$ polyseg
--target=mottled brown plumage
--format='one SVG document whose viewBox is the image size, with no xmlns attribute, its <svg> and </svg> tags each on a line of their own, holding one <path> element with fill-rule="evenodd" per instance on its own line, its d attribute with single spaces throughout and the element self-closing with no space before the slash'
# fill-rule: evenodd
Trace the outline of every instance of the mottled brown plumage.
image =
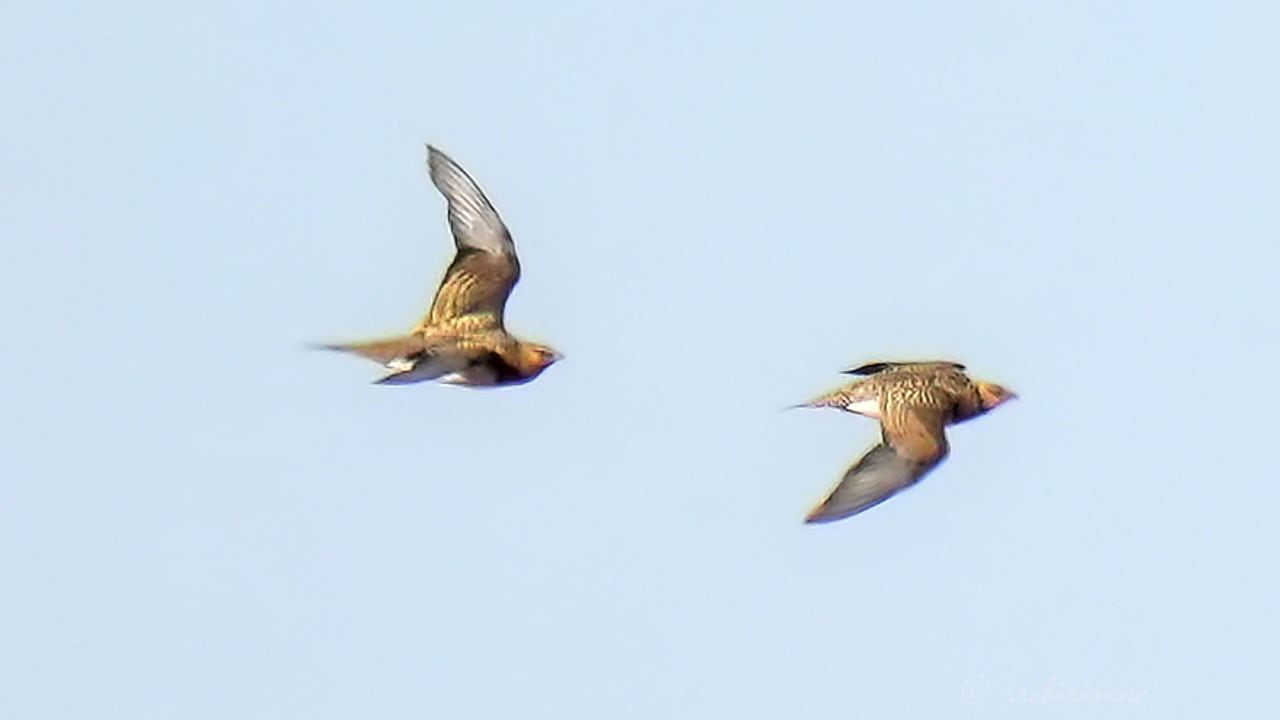
<svg viewBox="0 0 1280 720">
<path fill-rule="evenodd" d="M 980 415 L 1016 396 L 999 385 L 970 379 L 964 372 L 964 366 L 956 363 L 938 362 L 881 362 L 864 365 L 845 372 L 862 377 L 846 386 L 801 405 L 805 407 L 829 407 L 880 419 L 883 439 L 851 467 L 825 500 L 812 510 L 805 521 L 811 523 L 829 522 L 849 517 L 876 505 L 917 482 L 945 458 L 948 452 L 945 427 Z"/>
<path fill-rule="evenodd" d="M 404 384 L 439 378 L 443 382 L 472 386 L 514 385 L 531 380 L 561 357 L 548 347 L 520 340 L 506 332 L 503 321 L 505 304 L 521 273 L 511 234 L 474 180 L 456 163 L 437 149 L 428 145 L 428 162 L 431 179 L 448 202 L 448 219 L 457 250 L 424 320 L 406 336 L 363 342 L 324 346 L 329 349 L 347 351 L 383 364 L 393 372 L 377 382 L 384 384 Z"/>
</svg>

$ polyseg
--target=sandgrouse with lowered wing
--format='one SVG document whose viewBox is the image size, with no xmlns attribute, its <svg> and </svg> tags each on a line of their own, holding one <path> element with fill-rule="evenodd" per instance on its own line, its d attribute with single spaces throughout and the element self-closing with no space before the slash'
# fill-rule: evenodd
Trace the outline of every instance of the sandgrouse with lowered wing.
<svg viewBox="0 0 1280 720">
<path fill-rule="evenodd" d="M 944 427 L 979 416 L 1015 397 L 1014 393 L 994 383 L 972 380 L 964 372 L 964 366 L 954 362 L 875 362 L 845 372 L 863 377 L 841 388 L 797 407 L 831 407 L 877 419 L 881 422 L 882 440 L 851 467 L 824 501 L 812 510 L 805 520 L 809 523 L 825 523 L 849 517 L 877 505 L 917 482 L 944 459 L 949 451 Z"/>
</svg>

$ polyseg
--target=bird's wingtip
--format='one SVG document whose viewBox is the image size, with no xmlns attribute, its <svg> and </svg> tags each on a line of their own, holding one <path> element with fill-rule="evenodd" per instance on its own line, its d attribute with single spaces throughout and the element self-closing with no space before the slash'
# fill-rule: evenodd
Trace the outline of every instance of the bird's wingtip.
<svg viewBox="0 0 1280 720">
<path fill-rule="evenodd" d="M 829 517 L 824 515 L 822 506 L 809 512 L 805 517 L 804 524 L 808 525 L 823 524 L 828 523 L 839 518 Z"/>
<path fill-rule="evenodd" d="M 456 164 L 451 157 L 438 147 L 428 142 L 426 145 L 428 164 L 443 163 L 447 165 L 452 164 Z"/>
</svg>

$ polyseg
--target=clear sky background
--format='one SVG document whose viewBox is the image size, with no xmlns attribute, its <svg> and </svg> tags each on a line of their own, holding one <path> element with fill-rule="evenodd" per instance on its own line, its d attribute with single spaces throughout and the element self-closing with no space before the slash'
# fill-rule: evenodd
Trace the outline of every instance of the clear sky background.
<svg viewBox="0 0 1280 720">
<path fill-rule="evenodd" d="M 1061 2 L 895 3 L 397 3 L 339 8 L 228 0 L 215 3 L 22 3 L 0 22 L 4 332 L 0 502 L 0 714 L 9 718 L 791 718 L 1080 716 L 1065 693 L 1132 693 L 1086 709 L 1107 717 L 1270 716 L 1277 704 L 1276 408 L 1280 403 L 1277 291 L 1280 167 L 1280 11 L 1274 3 Z M 441 199 L 425 176 L 423 143 L 439 144 L 478 179 L 513 230 L 525 273 L 509 304 L 508 326 L 568 356 L 530 385 L 504 390 L 372 386 L 376 365 L 303 346 L 404 331 L 419 319 L 452 252 Z M 840 370 L 872 359 L 950 357 L 1022 398 L 951 432 L 952 457 L 915 489 L 847 522 L 807 528 L 801 517 L 878 436 L 873 421 L 833 412 L 780 410 L 841 383 Z"/>
</svg>

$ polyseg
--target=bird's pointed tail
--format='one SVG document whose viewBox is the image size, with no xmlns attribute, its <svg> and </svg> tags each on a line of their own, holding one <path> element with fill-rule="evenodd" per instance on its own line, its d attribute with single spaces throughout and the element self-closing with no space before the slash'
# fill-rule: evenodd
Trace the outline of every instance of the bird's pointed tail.
<svg viewBox="0 0 1280 720">
<path fill-rule="evenodd" d="M 786 409 L 808 408 L 819 408 L 830 407 L 843 408 L 847 401 L 847 390 L 844 388 L 827 393 L 807 401 L 788 406 Z"/>
<path fill-rule="evenodd" d="M 318 344 L 311 347 L 316 349 L 346 352 L 360 356 L 387 366 L 392 366 L 399 360 L 404 360 L 422 353 L 425 348 L 425 344 L 421 336 L 416 334 L 363 342 L 330 344 Z"/>
</svg>

